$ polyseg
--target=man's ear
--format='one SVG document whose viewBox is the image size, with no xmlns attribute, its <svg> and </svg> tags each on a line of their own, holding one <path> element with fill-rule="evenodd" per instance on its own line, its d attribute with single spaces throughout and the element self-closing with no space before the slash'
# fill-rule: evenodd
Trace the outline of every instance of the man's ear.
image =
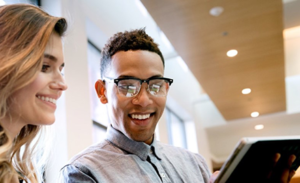
<svg viewBox="0 0 300 183">
<path fill-rule="evenodd" d="M 99 99 L 100 99 L 101 103 L 106 104 L 108 102 L 106 97 L 105 94 L 106 89 L 105 88 L 105 83 L 101 80 L 97 80 L 95 84 L 95 89 Z"/>
</svg>

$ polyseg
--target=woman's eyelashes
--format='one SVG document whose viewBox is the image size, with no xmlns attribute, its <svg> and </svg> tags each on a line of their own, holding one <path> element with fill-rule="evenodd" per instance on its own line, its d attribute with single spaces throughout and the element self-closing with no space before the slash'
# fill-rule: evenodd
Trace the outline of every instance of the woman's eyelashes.
<svg viewBox="0 0 300 183">
<path fill-rule="evenodd" d="M 56 70 L 53 68 L 57 68 L 53 65 L 47 64 L 44 63 L 42 66 L 42 67 L 41 71 L 45 73 L 47 72 L 54 71 Z M 63 69 L 64 71 L 64 66 L 60 66 L 62 67 L 58 68 L 58 72 L 63 76 L 64 76 L 64 72 Z"/>
<path fill-rule="evenodd" d="M 41 71 L 43 72 L 47 72 L 49 70 L 50 66 L 51 65 L 43 64 Z"/>
</svg>

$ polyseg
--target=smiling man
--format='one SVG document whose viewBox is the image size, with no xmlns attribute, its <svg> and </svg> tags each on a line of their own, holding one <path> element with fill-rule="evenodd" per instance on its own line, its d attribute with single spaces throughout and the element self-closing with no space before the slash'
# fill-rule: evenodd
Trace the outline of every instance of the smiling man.
<svg viewBox="0 0 300 183">
<path fill-rule="evenodd" d="M 146 34 L 144 29 L 115 34 L 103 48 L 101 62 L 101 79 L 95 83 L 95 89 L 102 104 L 108 105 L 108 108 L 111 125 L 108 127 L 106 140 L 96 145 L 90 147 L 72 159 L 61 171 L 61 182 L 102 182 L 131 182 L 156 182 L 170 183 L 181 182 L 209 182 L 210 172 L 202 156 L 190 152 L 184 149 L 171 146 L 158 142 L 155 138 L 154 132 L 157 124 L 164 110 L 168 91 L 173 81 L 172 79 L 164 77 L 164 59 L 156 43 Z"/>
</svg>

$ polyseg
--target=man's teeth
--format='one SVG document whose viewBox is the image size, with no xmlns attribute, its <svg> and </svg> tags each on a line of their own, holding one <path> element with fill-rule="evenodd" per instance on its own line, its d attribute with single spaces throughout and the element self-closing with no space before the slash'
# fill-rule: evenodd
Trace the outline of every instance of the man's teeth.
<svg viewBox="0 0 300 183">
<path fill-rule="evenodd" d="M 47 97 L 41 96 L 38 95 L 37 97 L 42 100 L 56 104 L 56 99 L 51 98 Z"/>
<path fill-rule="evenodd" d="M 133 114 L 130 116 L 134 119 L 140 119 L 138 120 L 146 119 L 150 117 L 150 114 L 141 115 L 139 114 Z"/>
</svg>

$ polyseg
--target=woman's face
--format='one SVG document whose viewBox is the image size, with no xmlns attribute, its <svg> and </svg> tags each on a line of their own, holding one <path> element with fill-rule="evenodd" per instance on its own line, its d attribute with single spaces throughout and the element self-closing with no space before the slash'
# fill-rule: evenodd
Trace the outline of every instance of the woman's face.
<svg viewBox="0 0 300 183">
<path fill-rule="evenodd" d="M 45 50 L 44 55 L 43 62 L 43 66 L 34 81 L 29 84 L 16 92 L 12 96 L 12 102 L 9 107 L 9 113 L 11 117 L 12 122 L 11 124 L 16 127 L 21 127 L 19 130 L 25 125 L 29 124 L 36 125 L 48 125 L 54 123 L 55 119 L 54 115 L 56 108 L 56 102 L 59 98 L 63 91 L 67 89 L 67 86 L 61 72 L 64 66 L 63 53 L 61 38 L 55 33 L 51 35 L 51 36 Z M 15 129 L 10 129 L 13 131 Z"/>
</svg>

